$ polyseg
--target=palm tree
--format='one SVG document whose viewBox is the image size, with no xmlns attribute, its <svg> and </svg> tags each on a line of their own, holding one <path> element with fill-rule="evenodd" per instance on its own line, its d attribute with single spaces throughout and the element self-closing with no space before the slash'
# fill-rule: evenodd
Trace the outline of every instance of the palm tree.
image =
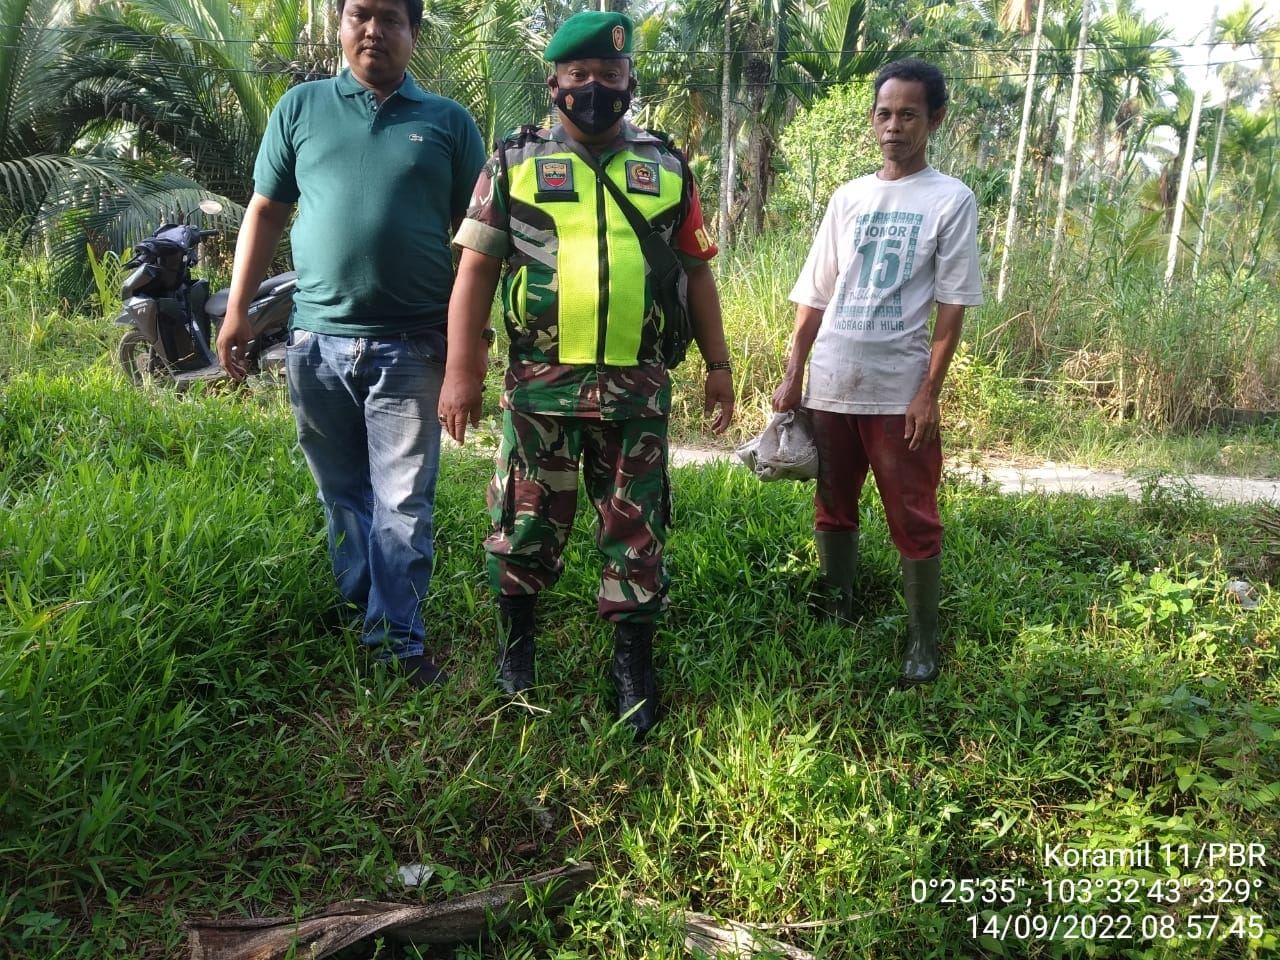
<svg viewBox="0 0 1280 960">
<path fill-rule="evenodd" d="M 0 221 L 17 226 L 20 241 L 47 240 L 55 209 L 73 205 L 79 197 L 114 193 L 127 196 L 131 187 L 111 162 L 73 150 L 78 131 L 63 119 L 62 87 L 58 80 L 66 29 L 72 21 L 74 7 L 65 0 L 0 0 Z"/>
<path fill-rule="evenodd" d="M 859 48 L 866 25 L 866 0 L 826 0 L 811 5 L 790 0 L 689 0 L 668 16 L 681 48 L 700 52 L 702 69 L 689 62 L 675 65 L 674 80 L 666 88 L 668 102 L 699 105 L 712 90 L 712 83 L 719 87 L 719 103 L 711 106 L 721 127 L 717 143 L 708 142 L 714 126 L 705 123 L 698 128 L 708 137 L 707 145 L 719 152 L 720 239 L 723 246 L 732 244 L 733 223 L 742 215 L 752 232 L 762 231 L 780 130 L 798 106 L 814 102 L 830 86 L 872 73 L 894 49 L 880 49 L 876 55 Z M 745 140 L 746 160 L 741 172 L 747 189 L 744 203 L 729 205 L 739 171 L 736 159 L 740 140 Z"/>
<path fill-rule="evenodd" d="M 53 163 L 21 141 L 10 169 L 21 171 L 58 170 L 57 177 L 29 176 L 23 194 L 33 229 L 49 243 L 68 284 L 83 280 L 85 243 L 97 249 L 123 250 L 164 220 L 193 209 L 199 200 L 212 195 L 221 198 L 233 223 L 251 188 L 253 159 L 271 107 L 289 84 L 314 72 L 310 47 L 302 44 L 305 10 L 283 0 L 267 0 L 250 11 L 221 0 L 140 0 L 120 7 L 99 6 L 61 20 L 60 42 L 34 43 L 45 59 L 42 66 L 28 58 L 13 100 L 46 111 L 45 128 L 56 128 L 61 163 Z M 1 0 L 7 7 L 17 7 L 23 0 Z M 10 176 L 8 194 L 22 178 Z M 61 5 L 45 4 L 47 16 Z"/>
<path fill-rule="evenodd" d="M 0 45 L 0 89 L 6 105 L 0 116 L 0 201 L 46 237 L 57 237 L 53 252 L 67 263 L 82 263 L 86 240 L 99 249 L 123 250 L 164 220 L 179 215 L 210 195 L 222 201 L 227 225 L 235 226 L 252 188 L 253 163 L 271 110 L 291 84 L 336 73 L 341 59 L 333 21 L 312 2 L 298 4 L 282 0 L 131 0 L 74 14 L 71 0 L 0 0 L 6 41 Z M 545 105 L 545 68 L 533 51 L 541 49 L 528 0 L 440 0 L 427 6 L 411 69 L 427 86 L 455 97 L 476 112 L 490 134 L 536 118 Z M 69 28 L 53 35 L 47 24 Z"/>
<path fill-rule="evenodd" d="M 811 106 L 833 86 L 850 83 L 873 74 L 884 64 L 899 56 L 903 47 L 892 38 L 884 38 L 870 50 L 865 43 L 868 20 L 868 0 L 829 0 L 804 11 L 797 27 L 793 50 L 787 53 L 786 63 L 795 69 L 791 76 L 791 91 L 801 106 Z"/>
<path fill-rule="evenodd" d="M 1216 174 L 1225 121 L 1230 112 L 1232 101 L 1240 84 L 1240 66 L 1235 63 L 1227 63 L 1220 67 L 1219 74 L 1224 90 L 1224 100 L 1219 112 L 1212 156 L 1208 168 L 1204 205 L 1198 228 L 1192 267 L 1193 278 L 1198 275 L 1209 220 L 1208 216 Z M 1229 44 L 1234 52 L 1243 47 L 1259 43 L 1273 25 L 1264 18 L 1262 12 L 1247 1 L 1237 10 L 1217 21 L 1218 41 Z"/>
<path fill-rule="evenodd" d="M 1181 175 L 1179 163 L 1186 152 L 1190 135 L 1196 92 L 1180 74 L 1166 92 L 1165 103 L 1145 115 L 1146 128 L 1149 134 L 1164 127 L 1174 135 L 1174 146 L 1160 164 L 1158 199 L 1167 227 L 1172 224 Z"/>
<path fill-rule="evenodd" d="M 1067 203 L 1075 165 L 1075 139 L 1079 107 L 1083 82 L 1083 70 L 1089 42 L 1089 24 L 1092 0 L 1082 0 L 1080 16 L 1077 21 L 1077 47 L 1072 69 L 1072 85 L 1068 113 L 1057 208 L 1049 267 L 1050 277 L 1054 274 L 1059 256 L 1064 230 Z"/>
<path fill-rule="evenodd" d="M 789 0 L 776 0 L 762 9 L 767 15 L 747 33 L 758 40 L 761 49 L 752 53 L 743 65 L 750 134 L 748 141 L 749 179 L 748 219 L 755 234 L 764 230 L 764 213 L 771 185 L 780 131 L 797 107 L 813 105 L 834 85 L 848 83 L 874 73 L 877 68 L 897 55 L 899 48 L 892 42 L 878 45 L 874 53 L 858 48 L 866 29 L 867 0 L 832 0 L 809 7 Z M 764 54 L 765 42 L 769 42 L 767 63 Z"/>
<path fill-rule="evenodd" d="M 1035 85 L 1037 77 L 1038 58 L 1044 23 L 1045 0 L 1038 0 L 1035 21 L 1035 28 L 1026 83 L 1023 111 L 1016 154 L 1004 243 L 996 295 L 997 302 L 1002 302 L 1006 283 L 1009 252 L 1013 241 L 1020 190 L 1020 185 Z M 1022 29 L 1026 32 L 1030 11 L 1030 0 L 1009 0 L 1005 9 L 1005 22 L 1011 25 L 1017 20 L 1021 21 Z"/>
<path fill-rule="evenodd" d="M 1025 88 L 1018 80 L 1024 69 L 1020 57 L 1010 55 L 1010 33 L 999 24 L 1003 2 L 987 1 L 955 5 L 939 4 L 929 7 L 915 22 L 923 29 L 911 42 L 914 49 L 942 52 L 926 54 L 951 76 L 948 115 L 933 152 L 955 172 L 976 168 L 983 171 L 992 159 L 1003 164 L 998 147 L 1008 140 L 1008 132 L 1019 124 Z"/>
<path fill-rule="evenodd" d="M 1222 145 L 1222 169 L 1231 173 L 1219 195 L 1222 206 L 1231 205 L 1220 217 L 1230 217 L 1230 229 L 1223 231 L 1223 258 L 1232 269 L 1245 276 L 1259 272 L 1263 267 L 1263 255 L 1269 250 L 1274 258 L 1277 254 L 1277 238 L 1280 234 L 1280 125 L 1274 112 L 1266 109 L 1254 115 L 1237 105 L 1225 127 Z M 1273 276 L 1278 268 L 1273 262 L 1265 273 Z"/>
<path fill-rule="evenodd" d="M 699 178 L 705 199 L 716 193 L 722 208 L 732 193 L 734 183 L 731 145 L 741 122 L 736 96 L 732 57 L 722 51 L 726 41 L 732 43 L 733 25 L 740 13 L 729 0 L 681 0 L 638 22 L 636 34 L 636 68 L 639 74 L 638 123 L 673 135 L 696 168 L 707 168 Z M 717 228 L 721 247 L 729 246 L 727 210 L 722 209 Z M 708 168 L 698 158 L 710 156 L 715 162 Z"/>
<path fill-rule="evenodd" d="M 747 190 L 745 206 L 746 218 L 755 233 L 763 228 L 764 208 L 771 182 L 771 159 L 776 147 L 776 133 L 793 105 L 784 83 L 783 72 L 792 35 L 799 30 L 801 7 L 793 0 L 747 0 L 689 5 L 699 23 L 710 14 L 713 34 L 723 38 L 726 69 L 721 72 L 722 109 L 733 108 L 727 125 L 722 126 L 729 134 L 729 142 L 720 144 L 726 184 L 737 177 L 737 170 L 730 170 L 727 158 L 734 155 L 739 131 L 746 130 L 746 161 L 743 176 Z M 731 242 L 734 211 L 728 211 L 729 220 L 719 226 L 726 243 Z"/>
<path fill-rule="evenodd" d="M 1074 87 L 1074 61 L 1081 48 L 1080 39 L 1081 20 L 1078 14 L 1072 13 L 1059 20 L 1049 20 L 1044 24 L 1037 91 L 1032 114 L 1033 145 L 1031 153 L 1037 164 L 1035 192 L 1043 207 L 1043 212 L 1034 224 L 1037 233 L 1048 217 L 1048 206 L 1052 195 L 1049 187 L 1055 160 L 1059 129 L 1063 118 L 1060 102 L 1069 87 Z"/>
<path fill-rule="evenodd" d="M 279 0 L 278 18 L 271 23 L 249 23 L 225 0 L 138 0 L 122 7 L 102 6 L 78 22 L 77 40 L 68 46 L 65 72 L 71 119 L 83 133 L 100 143 L 127 136 L 135 156 L 166 168 L 185 167 L 193 181 L 233 200 L 247 200 L 254 158 L 272 108 L 291 83 L 314 74 L 313 65 L 298 66 L 312 51 L 299 43 L 304 31 L 303 8 Z"/>
<path fill-rule="evenodd" d="M 550 35 L 573 10 L 548 9 L 532 0 L 436 0 L 427 3 L 410 69 L 423 85 L 466 106 L 472 113 L 488 143 L 521 124 L 534 123 L 549 113 L 549 101 L 545 81 L 550 69 L 539 56 Z"/>
<path fill-rule="evenodd" d="M 1262 59 L 1258 72 L 1265 80 L 1264 84 L 1269 104 L 1273 108 L 1280 108 L 1280 22 L 1272 22 L 1262 33 L 1257 44 Z"/>
<path fill-rule="evenodd" d="M 1160 44 L 1171 36 L 1168 27 L 1141 19 L 1138 15 L 1119 10 L 1102 18 L 1099 23 L 1099 38 L 1094 49 L 1095 70 L 1099 81 L 1097 88 L 1101 110 L 1096 131 L 1095 160 L 1101 167 L 1108 152 L 1105 144 L 1110 131 L 1109 192 L 1125 177 L 1142 141 L 1143 113 L 1157 103 L 1160 95 L 1173 82 L 1179 57 L 1175 51 Z"/>
<path fill-rule="evenodd" d="M 1209 81 L 1210 65 L 1206 57 L 1203 78 L 1195 93 L 1186 140 L 1186 147 L 1183 156 L 1170 234 L 1165 275 L 1166 284 L 1171 281 L 1175 270 L 1188 189 L 1194 162 L 1205 91 Z M 1209 51 L 1214 47 L 1217 26 L 1218 6 L 1215 0 L 1209 20 Z"/>
</svg>

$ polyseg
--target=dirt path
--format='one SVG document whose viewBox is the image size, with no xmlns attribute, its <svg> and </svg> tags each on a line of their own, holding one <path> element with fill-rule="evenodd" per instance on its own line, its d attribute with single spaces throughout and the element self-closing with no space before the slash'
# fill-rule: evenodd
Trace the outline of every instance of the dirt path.
<svg viewBox="0 0 1280 960">
<path fill-rule="evenodd" d="M 1080 493 L 1094 495 L 1124 494 L 1132 498 L 1139 497 L 1147 480 L 1123 473 L 1095 470 L 1049 462 L 1034 466 L 993 462 L 975 467 L 965 463 L 952 462 L 947 465 L 949 472 L 970 476 L 976 480 L 986 479 L 998 485 L 1003 493 Z M 1189 484 L 1208 499 L 1221 502 L 1280 501 L 1280 480 L 1199 475 L 1169 476 L 1161 480 L 1163 486 L 1176 488 L 1183 483 Z M 729 459 L 737 464 L 738 460 L 727 451 L 672 448 L 673 465 L 708 462 L 719 459 Z"/>
</svg>

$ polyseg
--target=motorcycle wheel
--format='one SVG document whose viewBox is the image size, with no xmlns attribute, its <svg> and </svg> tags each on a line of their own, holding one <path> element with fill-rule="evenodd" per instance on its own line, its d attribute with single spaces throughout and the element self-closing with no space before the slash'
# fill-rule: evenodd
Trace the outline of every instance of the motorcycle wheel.
<svg viewBox="0 0 1280 960">
<path fill-rule="evenodd" d="M 139 386 L 150 383 L 171 379 L 170 371 L 164 361 L 155 351 L 151 342 L 138 330 L 129 330 L 121 339 L 117 353 L 118 360 L 124 373 L 133 384 Z"/>
</svg>

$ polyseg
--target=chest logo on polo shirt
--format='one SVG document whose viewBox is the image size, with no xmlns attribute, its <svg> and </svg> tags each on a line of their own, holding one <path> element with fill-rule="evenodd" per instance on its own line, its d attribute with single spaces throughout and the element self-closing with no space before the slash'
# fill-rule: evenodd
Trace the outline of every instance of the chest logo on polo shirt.
<svg viewBox="0 0 1280 960">
<path fill-rule="evenodd" d="M 656 196 L 660 194 L 660 169 L 657 164 L 646 161 L 628 160 L 625 165 L 626 169 L 626 183 L 628 192 L 642 193 Z"/>
<path fill-rule="evenodd" d="M 540 158 L 535 160 L 536 166 L 537 185 L 539 191 L 561 191 L 570 192 L 574 190 L 572 166 L 565 160 Z"/>
<path fill-rule="evenodd" d="M 414 133 L 410 133 L 408 137 L 409 141 L 414 142 L 424 142 L 424 137 L 420 134 Z"/>
</svg>

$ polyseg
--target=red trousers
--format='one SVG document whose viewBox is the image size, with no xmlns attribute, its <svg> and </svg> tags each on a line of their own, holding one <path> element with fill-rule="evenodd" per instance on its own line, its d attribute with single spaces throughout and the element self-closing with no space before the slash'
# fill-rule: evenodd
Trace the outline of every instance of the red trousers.
<svg viewBox="0 0 1280 960">
<path fill-rule="evenodd" d="M 890 534 L 901 555 L 912 560 L 927 559 L 941 553 L 943 532 L 937 504 L 937 493 L 942 471 L 942 452 L 939 438 L 912 452 L 904 438 L 905 415 L 854 415 L 810 410 L 819 463 L 815 502 L 817 531 L 827 532 L 856 530 L 859 526 L 859 501 L 869 467 L 872 472 L 884 506 Z"/>
</svg>

